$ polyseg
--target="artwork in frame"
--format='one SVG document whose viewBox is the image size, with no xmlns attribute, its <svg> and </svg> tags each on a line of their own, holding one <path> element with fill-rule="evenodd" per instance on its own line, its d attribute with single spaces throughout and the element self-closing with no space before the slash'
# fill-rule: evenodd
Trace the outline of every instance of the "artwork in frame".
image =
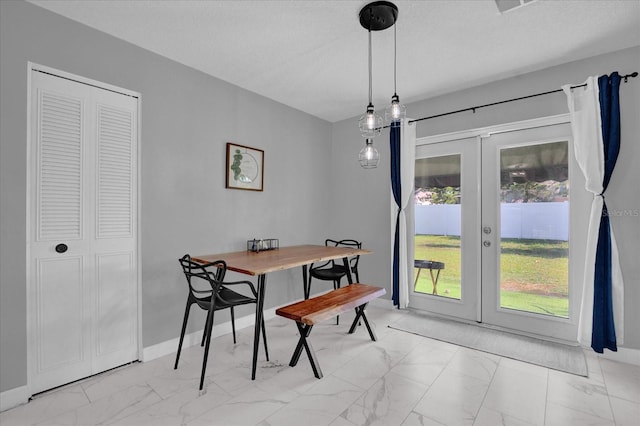
<svg viewBox="0 0 640 426">
<path fill-rule="evenodd" d="M 262 150 L 232 143 L 226 143 L 226 188 L 259 191 L 263 191 L 263 183 L 264 151 Z"/>
</svg>

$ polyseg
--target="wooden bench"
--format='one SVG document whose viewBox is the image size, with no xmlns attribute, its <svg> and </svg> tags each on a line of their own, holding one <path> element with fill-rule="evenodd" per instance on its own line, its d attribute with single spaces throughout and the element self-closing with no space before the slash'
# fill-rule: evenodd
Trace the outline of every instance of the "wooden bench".
<svg viewBox="0 0 640 426">
<path fill-rule="evenodd" d="M 318 296 L 286 306 L 277 309 L 275 314 L 295 321 L 300 334 L 299 340 L 289 365 L 293 367 L 297 364 L 303 348 L 305 349 L 315 376 L 318 380 L 323 377 L 320 367 L 310 343 L 307 339 L 314 325 L 355 308 L 356 316 L 348 332 L 351 335 L 355 330 L 360 320 L 364 322 L 372 340 L 377 341 L 376 335 L 369 324 L 365 314 L 365 308 L 368 302 L 387 293 L 384 288 L 355 283 Z"/>
</svg>

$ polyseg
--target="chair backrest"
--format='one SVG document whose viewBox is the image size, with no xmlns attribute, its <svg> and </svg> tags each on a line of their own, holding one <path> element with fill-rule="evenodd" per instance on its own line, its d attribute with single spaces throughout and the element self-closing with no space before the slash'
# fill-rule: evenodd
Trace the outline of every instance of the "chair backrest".
<svg viewBox="0 0 640 426">
<path fill-rule="evenodd" d="M 205 264 L 201 264 L 192 260 L 188 253 L 178 260 L 181 265 L 189 287 L 189 290 L 193 296 L 199 299 L 209 296 L 214 292 L 217 293 L 222 285 L 224 277 L 226 273 L 226 263 L 221 260 L 216 261 Z"/>
<path fill-rule="evenodd" d="M 362 249 L 362 243 L 356 240 L 352 239 L 335 240 L 331 239 L 325 239 L 325 246 L 344 247 L 348 247 Z M 360 256 L 356 255 L 349 258 L 349 262 L 352 270 L 354 271 L 358 269 L 357 268 Z M 333 260 L 332 263 L 335 264 Z"/>
</svg>

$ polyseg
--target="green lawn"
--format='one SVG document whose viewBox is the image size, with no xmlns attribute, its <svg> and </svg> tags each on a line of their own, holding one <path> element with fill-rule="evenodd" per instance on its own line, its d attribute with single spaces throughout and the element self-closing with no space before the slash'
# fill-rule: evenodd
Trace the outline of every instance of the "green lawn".
<svg viewBox="0 0 640 426">
<path fill-rule="evenodd" d="M 568 243 L 564 241 L 506 239 L 502 240 L 501 266 L 501 307 L 564 317 L 568 317 Z M 415 258 L 445 262 L 445 269 L 441 271 L 438 283 L 438 295 L 460 299 L 460 273 L 461 269 L 460 238 L 452 236 L 419 235 L 415 236 Z M 428 270 L 423 270 L 420 275 L 416 291 L 431 294 L 433 288 Z"/>
</svg>

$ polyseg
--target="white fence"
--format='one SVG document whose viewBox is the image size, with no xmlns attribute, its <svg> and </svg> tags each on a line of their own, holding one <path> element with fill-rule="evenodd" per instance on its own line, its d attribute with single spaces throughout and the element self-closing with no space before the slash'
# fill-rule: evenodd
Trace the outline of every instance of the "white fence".
<svg viewBox="0 0 640 426">
<path fill-rule="evenodd" d="M 545 239 L 568 241 L 569 231 L 569 202 L 546 202 L 544 203 L 507 203 L 501 204 L 501 238 Z M 461 205 L 445 205 L 415 205 L 415 234 L 460 236 L 461 224 Z"/>
</svg>

